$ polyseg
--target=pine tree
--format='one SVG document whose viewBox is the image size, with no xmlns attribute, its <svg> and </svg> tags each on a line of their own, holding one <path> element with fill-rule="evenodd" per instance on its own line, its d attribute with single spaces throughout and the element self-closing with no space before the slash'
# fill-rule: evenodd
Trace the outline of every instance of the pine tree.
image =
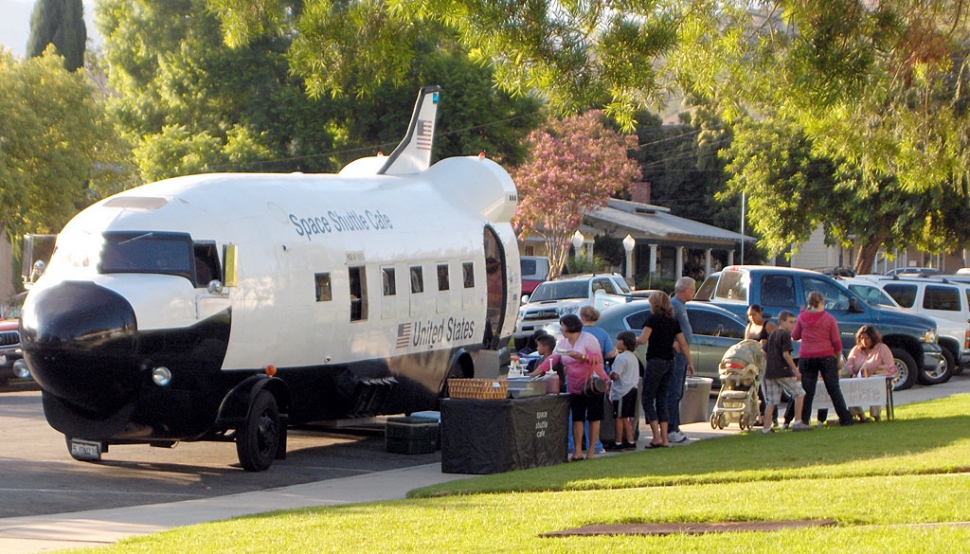
<svg viewBox="0 0 970 554">
<path fill-rule="evenodd" d="M 65 68 L 71 72 L 83 67 L 86 41 L 86 28 L 83 18 L 83 0 L 37 0 L 31 18 L 31 32 L 27 46 L 27 57 L 40 56 L 49 44 L 54 44 L 59 54 L 65 58 Z"/>
</svg>

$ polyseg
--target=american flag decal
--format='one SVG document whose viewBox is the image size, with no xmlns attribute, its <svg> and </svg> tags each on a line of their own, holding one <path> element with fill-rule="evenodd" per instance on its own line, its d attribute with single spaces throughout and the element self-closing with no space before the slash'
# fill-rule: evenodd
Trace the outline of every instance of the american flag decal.
<svg viewBox="0 0 970 554">
<path fill-rule="evenodd" d="M 412 330 L 412 323 L 404 323 L 399 325 L 397 339 L 396 344 L 396 348 L 406 348 L 410 342 Z"/>
<path fill-rule="evenodd" d="M 432 135 L 433 125 L 432 121 L 426 120 L 418 120 L 417 127 L 417 149 L 422 150 L 429 150 L 431 149 L 433 134 Z"/>
</svg>

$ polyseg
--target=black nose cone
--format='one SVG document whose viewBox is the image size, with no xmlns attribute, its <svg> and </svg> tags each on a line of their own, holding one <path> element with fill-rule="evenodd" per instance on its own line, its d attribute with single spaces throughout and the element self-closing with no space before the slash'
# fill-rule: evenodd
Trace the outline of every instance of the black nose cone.
<svg viewBox="0 0 970 554">
<path fill-rule="evenodd" d="M 51 288 L 33 291 L 21 319 L 21 339 L 25 358 L 36 380 L 47 391 L 62 399 L 92 412 L 99 413 L 115 409 L 129 400 L 137 386 L 137 371 L 132 360 L 136 347 L 136 323 L 134 311 L 128 301 L 118 294 L 93 283 L 83 282 L 65 282 Z"/>
</svg>

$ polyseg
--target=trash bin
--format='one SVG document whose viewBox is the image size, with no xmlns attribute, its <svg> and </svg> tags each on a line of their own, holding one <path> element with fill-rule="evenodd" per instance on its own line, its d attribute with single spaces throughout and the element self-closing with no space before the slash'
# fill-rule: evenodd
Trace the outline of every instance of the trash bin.
<svg viewBox="0 0 970 554">
<path fill-rule="evenodd" d="M 682 424 L 707 421 L 709 417 L 710 396 L 712 387 L 713 379 L 701 377 L 695 378 L 687 378 L 684 394 L 680 404 L 680 415 Z"/>
</svg>

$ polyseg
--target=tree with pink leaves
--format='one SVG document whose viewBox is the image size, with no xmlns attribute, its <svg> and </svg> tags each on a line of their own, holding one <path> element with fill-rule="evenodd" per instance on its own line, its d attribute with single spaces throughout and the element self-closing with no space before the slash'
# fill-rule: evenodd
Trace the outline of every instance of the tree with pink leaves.
<svg viewBox="0 0 970 554">
<path fill-rule="evenodd" d="M 622 190 L 641 175 L 637 162 L 627 157 L 627 151 L 637 147 L 637 136 L 620 134 L 603 126 L 604 114 L 600 111 L 592 111 L 554 121 L 530 134 L 530 160 L 512 172 L 520 200 L 514 222 L 519 235 L 537 234 L 543 237 L 549 253 L 550 279 L 560 275 L 564 267 L 572 237 L 586 214 L 606 205 L 611 195 Z"/>
</svg>

